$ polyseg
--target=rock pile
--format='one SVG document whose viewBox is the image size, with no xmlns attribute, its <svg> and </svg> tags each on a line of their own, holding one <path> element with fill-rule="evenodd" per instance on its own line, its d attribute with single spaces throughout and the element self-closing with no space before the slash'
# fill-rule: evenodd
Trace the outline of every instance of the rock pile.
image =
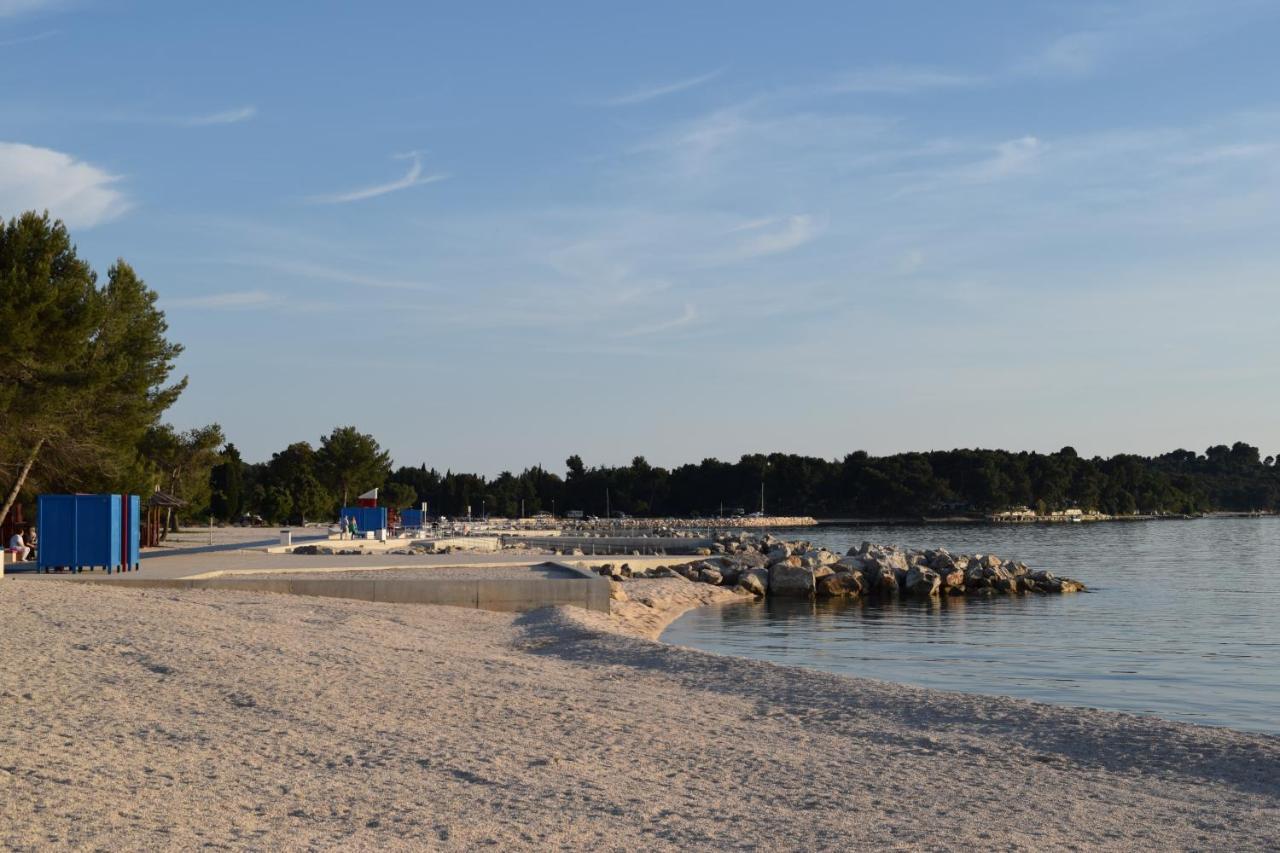
<svg viewBox="0 0 1280 853">
<path fill-rule="evenodd" d="M 871 598 L 957 596 L 980 596 L 1027 593 L 1067 593 L 1085 590 L 1084 583 L 1067 578 L 1060 578 L 1047 571 L 1033 571 L 1020 561 L 1004 560 L 992 554 L 958 555 L 944 549 L 912 550 L 866 542 L 842 556 L 804 541 L 790 542 L 767 536 L 760 538 L 742 533 L 722 536 L 716 539 L 715 557 L 682 565 L 634 572 L 628 564 L 602 566 L 596 571 L 620 582 L 636 577 L 667 577 L 679 574 L 690 580 L 720 586 L 735 586 L 758 597 L 771 596 L 790 598 Z"/>
</svg>

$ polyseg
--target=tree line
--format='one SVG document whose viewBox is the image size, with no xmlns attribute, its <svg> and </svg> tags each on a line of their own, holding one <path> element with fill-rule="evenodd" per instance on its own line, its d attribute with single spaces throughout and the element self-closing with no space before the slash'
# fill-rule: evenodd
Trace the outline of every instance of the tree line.
<svg viewBox="0 0 1280 853">
<path fill-rule="evenodd" d="M 257 516 L 270 524 L 332 519 L 360 493 L 378 486 L 384 504 L 398 509 L 425 503 L 434 516 L 519 516 L 542 512 L 657 516 L 713 516 L 763 510 L 769 514 L 859 518 L 918 517 L 985 513 L 1021 505 L 1046 512 L 1074 507 L 1112 514 L 1279 510 L 1280 464 L 1244 442 L 1153 456 L 1080 457 L 1070 446 L 1054 453 L 966 449 L 874 456 L 860 450 L 835 460 L 791 454 L 748 454 L 734 462 L 708 459 L 667 469 L 636 456 L 629 465 L 588 467 L 578 455 L 568 457 L 563 473 L 535 466 L 493 477 L 418 466 L 396 466 L 374 437 L 351 426 L 339 426 L 316 442 L 294 442 L 262 462 L 246 462 L 217 424 L 180 431 L 160 419 L 187 386 L 171 375 L 182 346 L 169 340 L 156 295 L 122 259 L 110 267 L 103 283 L 77 253 L 63 224 L 30 212 L 0 224 L 0 508 L 1 523 L 16 503 L 29 509 L 37 493 L 66 491 L 151 493 L 161 489 L 185 502 L 171 521 L 237 520 Z"/>
<path fill-rule="evenodd" d="M 634 516 L 720 516 L 763 510 L 769 514 L 859 518 L 912 518 L 984 514 L 1021 505 L 1043 512 L 1076 508 L 1114 514 L 1193 514 L 1210 511 L 1280 511 L 1280 464 L 1244 442 L 1210 447 L 1203 453 L 1181 450 L 1150 457 L 1128 454 L 1085 459 L 1069 447 L 1053 453 L 966 449 L 874 456 L 858 451 L 836 460 L 780 453 L 744 455 L 734 463 L 710 459 L 669 469 L 651 465 L 639 455 L 627 466 L 587 466 L 578 455 L 567 458 L 563 475 L 536 466 L 492 477 L 417 466 L 394 467 L 375 439 L 348 426 L 333 430 L 314 450 L 306 443 L 293 444 L 262 464 L 245 464 L 230 445 L 212 472 L 213 514 L 225 519 L 256 512 L 269 522 L 333 518 L 347 488 L 350 494 L 379 485 L 384 504 L 398 509 L 425 503 L 432 515 L 518 517 L 544 512 L 623 513 Z"/>
</svg>

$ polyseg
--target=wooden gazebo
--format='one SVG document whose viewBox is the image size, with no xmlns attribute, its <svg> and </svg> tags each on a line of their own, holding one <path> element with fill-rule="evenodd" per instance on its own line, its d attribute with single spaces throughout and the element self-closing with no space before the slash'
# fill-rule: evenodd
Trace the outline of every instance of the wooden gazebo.
<svg viewBox="0 0 1280 853">
<path fill-rule="evenodd" d="M 185 506 L 186 502 L 157 488 L 147 502 L 146 522 L 142 525 L 141 536 L 141 547 L 154 547 L 158 546 L 162 538 L 173 509 Z"/>
</svg>

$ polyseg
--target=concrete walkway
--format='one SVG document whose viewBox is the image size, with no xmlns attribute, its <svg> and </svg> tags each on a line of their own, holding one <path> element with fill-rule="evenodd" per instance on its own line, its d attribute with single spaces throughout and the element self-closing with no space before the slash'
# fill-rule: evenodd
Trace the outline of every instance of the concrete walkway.
<svg viewBox="0 0 1280 853">
<path fill-rule="evenodd" d="M 96 578 L 122 583 L 151 579 L 198 579 L 239 574 L 284 573 L 313 573 L 410 568 L 455 567 L 500 567 L 527 566 L 555 558 L 527 552 L 426 554 L 404 555 L 371 554 L 355 555 L 311 555 L 275 554 L 238 548 L 230 550 L 209 551 L 194 549 L 163 553 L 149 552 L 143 554 L 140 570 L 109 575 L 101 571 L 75 573 L 59 572 L 44 574 L 37 572 L 33 565 L 6 566 L 8 576 L 46 580 Z"/>
<path fill-rule="evenodd" d="M 567 604 L 608 612 L 610 581 L 589 570 L 604 563 L 627 563 L 637 569 L 701 559 L 693 556 L 603 556 L 562 557 L 526 550 L 493 553 L 304 555 L 268 553 L 266 549 L 279 543 L 278 535 L 267 538 L 260 529 L 217 529 L 211 546 L 202 531 L 186 531 L 168 546 L 143 552 L 140 570 L 109 574 L 99 571 L 39 573 L 33 564 L 6 567 L 5 582 L 78 582 L 138 587 L 215 589 L 346 598 L 397 603 L 441 604 L 507 611 L 524 611 L 546 606 Z M 326 540 L 324 531 L 307 530 L 294 532 L 294 544 Z M 545 571 L 548 563 L 563 569 L 555 572 Z M 450 569 L 432 577 L 431 568 Z M 474 569 L 463 579 L 457 569 Z M 405 577 L 405 570 L 415 570 L 412 577 Z M 484 569 L 496 570 L 486 577 Z"/>
</svg>

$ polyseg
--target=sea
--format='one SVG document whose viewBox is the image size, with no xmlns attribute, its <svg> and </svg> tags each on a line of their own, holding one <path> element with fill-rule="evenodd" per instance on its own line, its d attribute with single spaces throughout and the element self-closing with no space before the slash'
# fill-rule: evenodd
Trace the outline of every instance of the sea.
<svg viewBox="0 0 1280 853">
<path fill-rule="evenodd" d="M 805 539 L 843 553 L 865 541 L 916 548 L 945 547 L 953 553 L 995 554 L 1086 583 L 1087 593 L 889 602 L 854 601 L 737 603 L 697 609 L 678 618 L 661 636 L 664 642 L 789 665 L 960 692 L 1004 695 L 1045 702 L 1153 715 L 1172 720 L 1280 734 L 1280 517 L 1026 525 L 967 525 L 955 524 L 826 526 L 772 531 L 783 539 Z"/>
</svg>

